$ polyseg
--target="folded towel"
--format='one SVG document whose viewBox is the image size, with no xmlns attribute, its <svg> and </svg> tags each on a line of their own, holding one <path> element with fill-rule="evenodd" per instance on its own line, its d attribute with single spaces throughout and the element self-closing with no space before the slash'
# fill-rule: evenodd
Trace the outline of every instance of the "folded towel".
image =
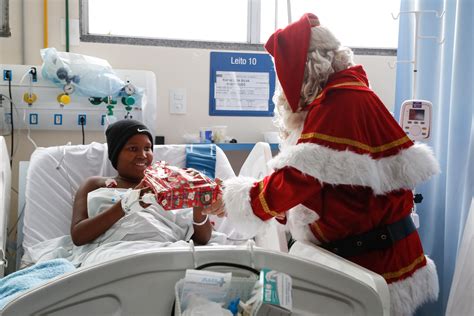
<svg viewBox="0 0 474 316">
<path fill-rule="evenodd" d="M 191 145 L 186 145 L 186 168 L 193 168 L 201 172 L 207 176 L 213 179 L 215 178 L 216 158 L 216 144 L 204 144 L 198 145 L 195 144 Z"/>
<path fill-rule="evenodd" d="M 0 309 L 3 309 L 5 305 L 19 295 L 52 279 L 65 273 L 72 271 L 76 269 L 72 263 L 65 259 L 55 259 L 53 260 L 45 261 L 15 272 L 5 277 L 0 279 Z"/>
</svg>

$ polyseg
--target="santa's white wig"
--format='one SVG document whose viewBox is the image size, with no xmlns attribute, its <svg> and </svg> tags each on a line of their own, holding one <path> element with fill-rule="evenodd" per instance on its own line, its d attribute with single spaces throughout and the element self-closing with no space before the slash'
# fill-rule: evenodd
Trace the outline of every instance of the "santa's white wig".
<svg viewBox="0 0 474 316">
<path fill-rule="evenodd" d="M 339 41 L 325 26 L 316 26 L 311 28 L 311 33 L 305 68 L 303 84 L 302 85 L 298 109 L 296 112 L 293 112 L 282 90 L 278 88 L 273 99 L 276 107 L 274 123 L 279 128 L 282 139 L 293 138 L 297 138 L 292 143 L 296 141 L 299 135 L 293 137 L 289 136 L 294 133 L 299 134 L 301 130 L 307 111 L 306 107 L 311 103 L 322 90 L 326 84 L 329 76 L 334 73 L 344 70 L 354 65 L 353 58 L 353 53 L 350 48 L 341 46 Z"/>
</svg>

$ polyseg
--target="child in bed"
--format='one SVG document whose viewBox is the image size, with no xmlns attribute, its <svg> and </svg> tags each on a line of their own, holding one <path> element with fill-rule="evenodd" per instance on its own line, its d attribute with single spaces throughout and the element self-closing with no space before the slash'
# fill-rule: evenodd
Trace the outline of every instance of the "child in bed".
<svg viewBox="0 0 474 316">
<path fill-rule="evenodd" d="M 53 278 L 68 272 L 74 271 L 74 267 L 89 266 L 120 257 L 163 247 L 182 244 L 191 238 L 196 244 L 207 244 L 211 236 L 212 228 L 207 215 L 202 215 L 202 208 L 196 207 L 191 210 L 166 211 L 155 204 L 145 205 L 137 203 L 131 209 L 120 197 L 126 198 L 129 202 L 131 189 L 137 189 L 142 187 L 141 181 L 144 176 L 143 172 L 153 161 L 153 144 L 152 137 L 146 126 L 135 120 L 123 120 L 110 125 L 106 131 L 109 159 L 119 174 L 114 178 L 90 177 L 79 187 L 74 200 L 71 228 L 71 234 L 44 241 L 29 248 L 30 258 L 25 259 L 25 264 L 37 263 L 28 268 L 14 273 L 0 280 L 0 309 L 13 299 L 28 290 L 44 283 Z M 223 214 L 220 196 L 216 202 L 207 207 L 211 210 Z"/>
<path fill-rule="evenodd" d="M 172 221 L 183 221 L 179 214 L 166 212 L 155 205 L 134 204 L 144 212 L 134 212 L 129 208 L 132 191 L 127 189 L 136 189 L 143 188 L 142 180 L 144 176 L 144 170 L 153 162 L 153 141 L 152 136 L 147 127 L 135 120 L 122 120 L 110 125 L 106 131 L 109 158 L 114 168 L 119 172 L 115 178 L 106 178 L 97 176 L 88 178 L 79 188 L 76 194 L 74 202 L 71 226 L 71 234 L 72 240 L 76 246 L 87 244 L 102 236 L 126 216 L 134 217 L 133 222 L 142 222 L 135 228 L 142 231 L 128 232 L 128 239 L 139 239 L 141 233 L 151 236 L 155 230 L 160 230 L 158 241 L 172 241 L 182 239 L 186 240 L 188 234 L 192 233 L 191 239 L 198 244 L 206 244 L 210 239 L 212 228 L 207 215 L 202 215 L 202 207 L 193 207 L 192 218 L 192 228 L 186 231 L 182 229 L 183 223 L 178 223 L 179 228 Z M 220 199 L 208 208 L 216 211 L 222 208 L 222 203 Z M 147 190 L 141 190 L 141 196 Z"/>
<path fill-rule="evenodd" d="M 25 263 L 36 263 L 59 258 L 67 259 L 77 267 L 90 266 L 124 256 L 170 246 L 187 246 L 186 242 L 191 239 L 197 244 L 208 244 L 209 242 L 221 244 L 226 242 L 225 234 L 214 232 L 207 216 L 202 214 L 203 209 L 199 207 L 166 211 L 157 204 L 146 205 L 139 201 L 138 191 L 142 196 L 148 189 L 138 190 L 144 186 L 140 183 L 144 176 L 144 171 L 153 161 L 153 146 L 152 137 L 146 126 L 135 120 L 123 120 L 110 125 L 106 131 L 109 158 L 113 166 L 118 172 L 117 177 L 109 178 L 94 176 L 86 179 L 76 192 L 73 208 L 70 234 L 43 241 L 27 248 L 28 257 L 24 258 Z M 223 216 L 224 212 L 220 196 L 216 202 L 205 207 L 214 214 Z"/>
</svg>

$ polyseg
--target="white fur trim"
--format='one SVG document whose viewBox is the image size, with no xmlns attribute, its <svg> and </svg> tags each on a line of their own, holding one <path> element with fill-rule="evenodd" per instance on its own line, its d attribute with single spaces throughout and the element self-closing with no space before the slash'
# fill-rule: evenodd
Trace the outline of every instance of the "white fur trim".
<svg viewBox="0 0 474 316">
<path fill-rule="evenodd" d="M 229 224 L 233 226 L 238 233 L 242 235 L 252 237 L 267 226 L 267 224 L 254 214 L 250 202 L 250 189 L 257 180 L 249 177 L 236 177 L 224 181 L 224 186 L 223 199 Z"/>
<path fill-rule="evenodd" d="M 392 283 L 388 285 L 390 293 L 391 303 L 391 316 L 406 316 L 413 315 L 417 308 L 429 301 L 433 301 L 437 300 L 439 292 L 438 275 L 437 277 L 436 267 L 433 261 L 426 256 L 427 265 L 416 271 L 411 277 Z"/>
<path fill-rule="evenodd" d="M 304 173 L 312 176 L 322 182 L 333 184 L 361 185 L 372 188 L 375 194 L 381 194 L 400 189 L 412 189 L 418 184 L 429 179 L 433 175 L 440 171 L 439 165 L 432 151 L 427 145 L 418 143 L 406 149 L 401 150 L 398 154 L 386 158 L 374 159 L 367 154 L 358 154 L 348 150 L 344 151 L 339 151 L 315 144 L 309 143 L 303 143 L 288 147 L 268 163 L 272 169 L 280 169 L 287 166 L 293 167 Z"/>
<path fill-rule="evenodd" d="M 314 211 L 300 204 L 291 209 L 287 212 L 288 220 L 287 224 L 291 233 L 292 237 L 296 240 L 301 241 L 309 241 L 318 245 L 322 243 L 316 238 L 311 230 L 309 225 L 319 219 L 319 215 Z"/>
</svg>

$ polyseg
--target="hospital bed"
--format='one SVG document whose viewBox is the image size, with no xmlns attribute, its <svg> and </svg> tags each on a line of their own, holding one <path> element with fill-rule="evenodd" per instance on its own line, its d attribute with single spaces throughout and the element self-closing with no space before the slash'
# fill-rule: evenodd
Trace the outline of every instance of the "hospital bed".
<svg viewBox="0 0 474 316">
<path fill-rule="evenodd" d="M 294 309 L 295 315 L 388 315 L 390 305 L 388 288 L 382 277 L 310 244 L 297 242 L 290 254 L 258 246 L 267 246 L 257 240 L 257 245 L 253 247 L 253 242 L 238 246 L 223 245 L 214 246 L 163 248 L 123 257 L 88 267 L 80 268 L 27 292 L 10 302 L 2 311 L 2 315 L 87 315 L 91 314 L 110 315 L 166 315 L 170 313 L 174 297 L 174 284 L 184 276 L 185 270 L 209 262 L 231 262 L 259 268 L 265 267 L 284 272 L 292 276 Z M 26 178 L 22 232 L 19 243 L 25 248 L 41 241 L 69 233 L 73 194 L 84 178 L 94 175 L 113 176 L 115 172 L 107 158 L 107 151 L 104 144 L 93 143 L 88 145 L 50 147 L 37 149 L 31 157 Z M 155 159 L 163 159 L 174 165 L 185 166 L 185 145 L 154 146 Z M 235 175 L 224 153 L 217 147 L 216 164 L 216 177 L 224 179 Z M 24 262 L 28 262 L 28 251 L 23 256 Z M 20 174 L 26 174 L 24 165 L 20 169 Z"/>
<path fill-rule="evenodd" d="M 9 161 L 9 157 L 4 137 L 2 135 L 0 138 L 0 277 L 4 276 L 7 265 L 6 253 L 7 245 L 7 231 L 10 208 L 10 199 L 11 177 L 11 171 Z"/>
</svg>

